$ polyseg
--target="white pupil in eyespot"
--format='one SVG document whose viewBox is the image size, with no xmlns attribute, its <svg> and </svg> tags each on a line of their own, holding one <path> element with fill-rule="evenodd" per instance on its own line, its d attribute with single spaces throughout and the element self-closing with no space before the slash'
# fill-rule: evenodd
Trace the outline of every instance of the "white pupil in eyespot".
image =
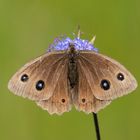
<svg viewBox="0 0 140 140">
<path fill-rule="evenodd" d="M 45 85 L 44 81 L 40 80 L 36 83 L 36 89 L 39 91 L 43 89 L 44 89 Z"/>
<path fill-rule="evenodd" d="M 117 79 L 121 81 L 125 80 L 124 79 L 124 75 L 121 73 L 120 72 L 117 76 Z"/>
<path fill-rule="evenodd" d="M 102 80 L 100 85 L 102 89 L 107 90 L 111 89 L 110 88 L 110 82 L 107 80 Z"/>
<path fill-rule="evenodd" d="M 21 76 L 21 80 L 22 82 L 26 82 L 29 78 L 27 74 L 25 74 Z"/>
</svg>

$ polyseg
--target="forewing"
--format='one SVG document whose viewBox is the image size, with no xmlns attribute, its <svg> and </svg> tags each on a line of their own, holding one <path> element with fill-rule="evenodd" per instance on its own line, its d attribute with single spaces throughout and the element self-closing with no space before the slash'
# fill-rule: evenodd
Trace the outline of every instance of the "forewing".
<svg viewBox="0 0 140 140">
<path fill-rule="evenodd" d="M 137 87 L 137 83 L 135 79 L 132 75 L 126 68 L 116 61 L 108 57 L 101 54 L 99 54 L 95 52 L 89 52 L 91 51 L 84 52 L 84 51 L 80 53 L 79 56 L 78 62 L 82 69 L 89 85 L 91 89 L 92 94 L 98 99 L 101 100 L 111 100 L 129 93 L 133 91 Z M 105 91 L 102 87 L 101 89 L 101 81 L 104 80 L 104 79 L 109 81 L 110 83 L 110 89 L 106 90 Z M 123 74 L 124 78 L 124 80 L 118 80 L 117 76 L 119 73 Z"/>
<path fill-rule="evenodd" d="M 47 100 L 38 101 L 37 104 L 42 108 L 45 110 L 47 110 L 50 114 L 54 114 L 55 113 L 59 115 L 60 115 L 65 112 L 67 112 L 71 110 L 71 96 L 69 88 L 69 83 L 67 82 L 69 82 L 67 77 L 68 71 L 68 65 L 69 64 L 65 63 L 60 76 L 57 83 L 56 87 L 51 98 Z"/>
<path fill-rule="evenodd" d="M 106 106 L 112 102 L 110 101 L 105 101 L 97 99 L 92 92 L 91 87 L 90 87 L 87 79 L 83 69 L 82 68 L 81 64 L 78 64 L 78 68 L 79 80 L 77 88 L 78 91 L 73 94 L 73 102 L 77 110 L 82 111 L 86 112 L 84 113 L 89 113 L 93 112 L 97 113 L 98 111 Z"/>
<path fill-rule="evenodd" d="M 47 53 L 44 55 L 43 55 L 28 63 L 24 66 L 13 76 L 9 82 L 8 86 L 9 90 L 13 92 L 15 94 L 21 96 L 26 97 L 32 100 L 43 100 L 47 99 L 51 97 L 54 91 L 57 84 L 59 78 L 62 72 L 64 62 L 65 64 L 67 60 L 66 54 L 62 52 L 56 52 L 54 53 Z M 44 81 L 45 85 L 45 86 L 42 90 L 38 90 L 36 89 L 36 85 L 39 80 L 40 80 Z M 21 78 L 24 74 L 28 75 L 28 80 L 24 82 L 20 80 L 22 79 Z"/>
</svg>

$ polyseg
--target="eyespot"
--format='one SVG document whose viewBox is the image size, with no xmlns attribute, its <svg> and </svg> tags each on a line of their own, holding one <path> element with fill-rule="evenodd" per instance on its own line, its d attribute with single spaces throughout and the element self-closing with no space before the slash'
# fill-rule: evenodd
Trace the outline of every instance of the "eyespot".
<svg viewBox="0 0 140 140">
<path fill-rule="evenodd" d="M 66 100 L 64 99 L 60 100 L 63 102 L 61 103 L 65 103 Z"/>
<path fill-rule="evenodd" d="M 102 89 L 107 90 L 111 89 L 110 88 L 110 82 L 109 81 L 104 79 L 105 80 L 102 80 L 100 85 Z"/>
<path fill-rule="evenodd" d="M 82 98 L 82 103 L 85 103 L 86 101 L 86 99 L 84 98 Z"/>
<path fill-rule="evenodd" d="M 21 77 L 21 81 L 24 82 L 28 81 L 29 78 L 27 74 L 23 74 Z"/>
<path fill-rule="evenodd" d="M 40 80 L 36 83 L 36 89 L 40 91 L 43 89 L 44 89 L 45 85 L 44 81 Z"/>
<path fill-rule="evenodd" d="M 118 73 L 117 78 L 118 80 L 123 81 L 124 79 L 124 75 L 122 73 Z"/>
</svg>

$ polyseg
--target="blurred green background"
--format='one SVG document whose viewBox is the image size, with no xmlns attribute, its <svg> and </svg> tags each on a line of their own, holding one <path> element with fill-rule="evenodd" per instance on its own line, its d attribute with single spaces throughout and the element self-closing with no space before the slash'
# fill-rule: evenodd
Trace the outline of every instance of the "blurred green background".
<svg viewBox="0 0 140 140">
<path fill-rule="evenodd" d="M 74 109 L 70 112 L 60 116 L 55 115 L 51 116 L 46 112 L 36 106 L 34 102 L 15 96 L 7 90 L 7 85 L 8 81 L 11 77 L 23 64 L 45 52 L 47 48 L 58 35 L 67 35 L 71 37 L 74 31 L 75 33 L 78 23 L 84 33 L 83 38 L 90 39 L 96 34 L 97 38 L 95 43 L 95 47 L 99 48 L 100 52 L 116 59 L 126 66 L 135 76 L 138 81 L 140 80 L 140 20 L 140 0 L 119 0 L 115 1 L 109 0 L 104 1 L 92 0 L 69 0 L 71 1 L 61 0 L 56 1 L 50 0 L 0 0 L 0 140 L 78 140 L 76 139 L 85 140 L 96 140 L 94 126 L 92 120 L 92 115 L 87 115 L 81 112 L 78 112 Z M 137 90 L 127 96 L 115 100 L 110 106 L 99 112 L 99 117 L 102 139 L 105 140 L 140 140 L 140 92 L 139 87 Z"/>
</svg>

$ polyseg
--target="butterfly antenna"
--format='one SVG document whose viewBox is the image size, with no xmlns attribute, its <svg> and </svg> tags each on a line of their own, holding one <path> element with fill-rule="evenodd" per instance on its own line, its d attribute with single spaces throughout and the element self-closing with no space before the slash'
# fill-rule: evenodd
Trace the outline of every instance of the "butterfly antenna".
<svg viewBox="0 0 140 140">
<path fill-rule="evenodd" d="M 78 29 L 77 38 L 80 38 L 81 34 L 80 27 L 80 25 L 78 25 Z"/>
<path fill-rule="evenodd" d="M 101 140 L 100 133 L 99 125 L 98 121 L 98 117 L 96 113 L 92 113 L 93 115 L 93 116 L 95 127 L 97 140 Z"/>
<path fill-rule="evenodd" d="M 94 35 L 90 42 L 90 44 L 94 44 L 96 38 L 96 34 L 95 37 Z"/>
</svg>

